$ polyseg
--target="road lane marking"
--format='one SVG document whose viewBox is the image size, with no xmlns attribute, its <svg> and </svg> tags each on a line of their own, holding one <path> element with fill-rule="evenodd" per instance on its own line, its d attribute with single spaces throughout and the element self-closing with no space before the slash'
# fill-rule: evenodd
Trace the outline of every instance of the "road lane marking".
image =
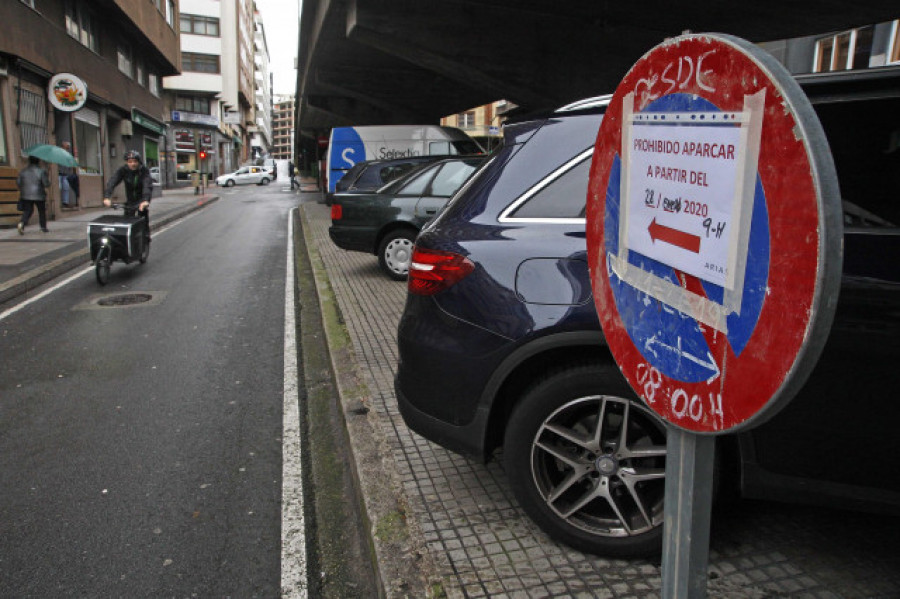
<svg viewBox="0 0 900 599">
<path fill-rule="evenodd" d="M 283 434 L 282 512 L 281 597 L 288 599 L 304 599 L 308 596 L 304 510 L 304 497 L 300 434 L 298 365 L 297 359 L 294 269 L 294 254 L 293 233 L 294 207 L 289 214 L 288 224 L 287 267 L 285 278 L 284 381 L 283 404 Z"/>
<path fill-rule="evenodd" d="M 95 270 L 93 264 L 86 267 L 82 270 L 76 272 L 68 277 L 35 295 L 0 313 L 0 321 L 1 321 L 31 304 L 45 297 L 54 291 L 63 287 L 78 278 Z M 153 230 L 153 237 L 156 238 L 171 228 L 195 215 L 199 211 L 194 211 L 166 225 L 158 230 Z"/>
</svg>

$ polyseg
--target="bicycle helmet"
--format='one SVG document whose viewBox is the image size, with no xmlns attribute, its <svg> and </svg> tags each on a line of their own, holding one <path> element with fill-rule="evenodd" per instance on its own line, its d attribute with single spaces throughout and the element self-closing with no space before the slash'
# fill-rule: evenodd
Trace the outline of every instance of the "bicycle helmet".
<svg viewBox="0 0 900 599">
<path fill-rule="evenodd" d="M 135 159 L 139 162 L 143 162 L 142 161 L 140 153 L 134 150 L 128 150 L 124 156 L 124 160 L 127 161 L 131 159 Z"/>
</svg>

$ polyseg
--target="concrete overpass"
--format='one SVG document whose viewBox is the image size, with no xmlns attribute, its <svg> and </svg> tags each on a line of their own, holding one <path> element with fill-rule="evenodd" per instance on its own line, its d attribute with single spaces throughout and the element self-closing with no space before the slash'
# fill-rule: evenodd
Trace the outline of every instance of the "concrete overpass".
<svg viewBox="0 0 900 599">
<path fill-rule="evenodd" d="M 636 2 L 616 0 L 303 0 L 298 61 L 297 140 L 327 134 L 331 127 L 345 125 L 435 123 L 442 117 L 502 98 L 529 110 L 549 109 L 580 98 L 613 91 L 624 74 L 639 57 L 662 40 L 688 30 L 696 32 L 720 31 L 758 42 L 823 33 L 890 20 L 900 16 L 896 4 L 883 0 L 647 0 Z"/>
</svg>

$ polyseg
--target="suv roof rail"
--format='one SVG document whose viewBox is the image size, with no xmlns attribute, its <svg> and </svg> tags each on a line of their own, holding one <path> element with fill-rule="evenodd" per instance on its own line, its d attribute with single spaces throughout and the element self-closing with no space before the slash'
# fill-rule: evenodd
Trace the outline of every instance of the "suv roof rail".
<svg viewBox="0 0 900 599">
<path fill-rule="evenodd" d="M 607 107 L 612 97 L 612 94 L 604 94 L 606 95 L 597 96 L 583 99 L 563 106 L 555 110 L 556 113 Z"/>
</svg>

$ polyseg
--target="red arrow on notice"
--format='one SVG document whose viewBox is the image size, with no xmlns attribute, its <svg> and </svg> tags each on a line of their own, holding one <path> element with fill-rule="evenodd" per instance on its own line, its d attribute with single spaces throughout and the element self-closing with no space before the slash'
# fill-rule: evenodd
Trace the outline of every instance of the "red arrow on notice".
<svg viewBox="0 0 900 599">
<path fill-rule="evenodd" d="M 701 239 L 699 236 L 690 234 L 664 225 L 658 224 L 655 218 L 647 228 L 654 244 L 657 239 L 695 253 L 699 253 Z"/>
</svg>

